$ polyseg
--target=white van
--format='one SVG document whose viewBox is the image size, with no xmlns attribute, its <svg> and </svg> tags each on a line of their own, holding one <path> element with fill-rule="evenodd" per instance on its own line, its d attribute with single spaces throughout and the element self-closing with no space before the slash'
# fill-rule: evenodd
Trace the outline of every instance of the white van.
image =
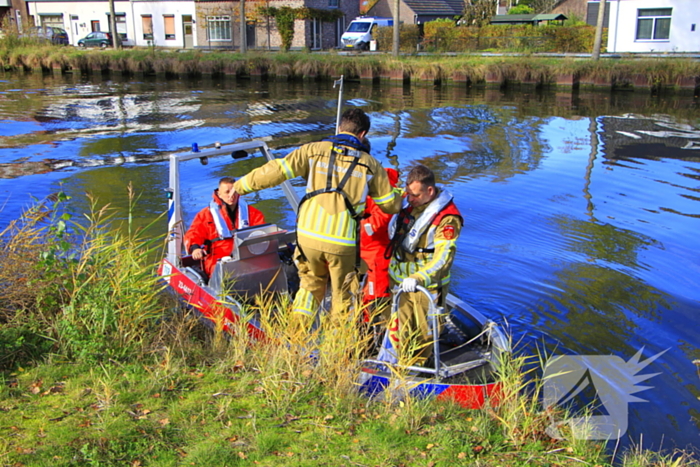
<svg viewBox="0 0 700 467">
<path fill-rule="evenodd" d="M 365 50 L 369 49 L 369 44 L 372 39 L 372 33 L 379 27 L 393 26 L 393 18 L 371 17 L 358 17 L 350 23 L 347 29 L 341 37 L 341 40 L 343 48 L 351 48 Z"/>
</svg>

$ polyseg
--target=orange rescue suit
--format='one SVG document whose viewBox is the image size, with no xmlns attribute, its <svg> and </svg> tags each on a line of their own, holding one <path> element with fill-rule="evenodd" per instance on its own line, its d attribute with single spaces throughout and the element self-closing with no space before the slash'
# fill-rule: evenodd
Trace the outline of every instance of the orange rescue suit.
<svg viewBox="0 0 700 467">
<path fill-rule="evenodd" d="M 363 301 L 367 303 L 378 298 L 390 296 L 390 281 L 388 271 L 390 259 L 385 258 L 385 251 L 390 241 L 388 230 L 388 226 L 393 214 L 388 214 L 381 210 L 372 199 L 368 196 L 365 212 L 369 215 L 362 219 L 360 229 L 360 256 L 368 268 L 363 294 Z M 399 175 L 395 169 L 385 168 L 391 187 L 397 187 Z M 369 236 L 367 224 L 373 233 Z"/>
<path fill-rule="evenodd" d="M 191 254 L 196 247 L 203 248 L 207 254 L 203 260 L 204 272 L 210 276 L 218 260 L 226 256 L 230 256 L 234 247 L 232 238 L 221 239 L 209 206 L 199 212 L 184 237 L 184 241 L 187 252 Z M 254 207 L 236 202 L 235 213 L 229 214 L 228 206 L 219 197 L 216 189 L 213 194 L 213 200 L 219 207 L 219 212 L 231 231 L 240 229 L 240 215 L 235 215 L 241 206 L 248 210 L 248 218 L 249 226 L 261 225 L 265 223 L 264 215 Z M 234 214 L 235 220 L 231 219 Z"/>
</svg>

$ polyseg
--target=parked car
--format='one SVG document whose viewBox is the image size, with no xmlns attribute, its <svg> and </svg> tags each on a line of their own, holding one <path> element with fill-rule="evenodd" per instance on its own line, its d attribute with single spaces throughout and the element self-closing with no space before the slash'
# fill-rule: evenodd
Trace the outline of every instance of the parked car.
<svg viewBox="0 0 700 467">
<path fill-rule="evenodd" d="M 36 26 L 28 29 L 26 33 L 21 35 L 21 37 L 27 37 L 50 41 L 52 44 L 65 45 L 69 45 L 69 37 L 67 33 L 63 28 L 48 26 Z"/>
<path fill-rule="evenodd" d="M 112 35 L 107 32 L 103 32 L 97 31 L 89 34 L 85 37 L 79 40 L 78 41 L 78 46 L 83 47 L 96 47 L 105 48 L 109 46 L 113 46 L 113 42 Z"/>
</svg>

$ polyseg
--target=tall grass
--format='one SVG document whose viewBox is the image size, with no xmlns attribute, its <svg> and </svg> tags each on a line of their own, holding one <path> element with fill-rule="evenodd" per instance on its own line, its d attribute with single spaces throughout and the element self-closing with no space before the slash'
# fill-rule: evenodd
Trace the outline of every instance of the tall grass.
<svg viewBox="0 0 700 467">
<path fill-rule="evenodd" d="M 342 55 L 336 53 L 316 54 L 305 52 L 272 53 L 261 51 L 253 51 L 244 55 L 230 51 L 186 51 L 174 54 L 166 50 L 137 48 L 126 50 L 80 50 L 73 48 L 31 43 L 20 38 L 7 37 L 0 40 L 0 66 L 8 70 L 53 70 L 79 71 L 87 73 L 109 71 L 125 74 L 162 74 L 171 76 L 232 75 L 245 79 L 254 76 L 293 80 L 312 79 L 337 79 L 341 74 L 348 80 L 358 80 L 365 76 L 397 76 L 396 71 L 402 71 L 404 77 L 417 83 L 426 82 L 441 84 L 452 81 L 483 85 L 488 75 L 499 77 L 503 86 L 509 83 L 525 83 L 541 85 L 556 85 L 558 75 L 571 75 L 580 79 L 583 84 L 599 83 L 625 89 L 644 75 L 654 90 L 672 87 L 680 83 L 691 83 L 700 76 L 700 64 L 690 59 L 679 58 L 599 60 L 595 61 L 580 58 L 522 57 L 487 57 L 470 55 L 466 53 L 430 56 L 404 55 L 398 58 L 385 54 Z"/>
<path fill-rule="evenodd" d="M 117 222 L 116 211 L 107 206 L 100 207 L 91 199 L 91 210 L 80 219 L 73 219 L 64 208 L 69 197 L 61 193 L 28 209 L 20 219 L 10 224 L 0 236 L 2 251 L 0 283 L 12 284 L 2 292 L 6 297 L 3 317 L 11 326 L 29 329 L 53 343 L 53 351 L 71 358 L 103 360 L 131 355 L 140 347 L 148 330 L 163 313 L 159 295 L 161 289 L 153 267 L 144 264 L 144 258 L 153 257 L 160 244 L 159 239 L 147 238 L 132 227 L 131 212 L 139 198 L 130 187 L 128 191 L 129 211 L 126 221 Z"/>
<path fill-rule="evenodd" d="M 8 384 L 0 385 L 0 425 L 12 428 L 12 436 L 0 438 L 0 460 L 6 465 L 87 465 L 203 464 L 234 465 L 238 463 L 324 465 L 359 463 L 366 465 L 583 465 L 610 466 L 611 459 L 602 444 L 570 438 L 551 439 L 545 430 L 557 414 L 542 409 L 538 401 L 542 383 L 537 380 L 536 369 L 543 359 L 507 354 L 500 363 L 498 404 L 469 411 L 450 401 L 412 398 L 405 389 L 381 400 L 367 400 L 358 394 L 355 379 L 369 339 L 357 324 L 362 311 L 325 315 L 309 334 L 290 318 L 290 297 L 264 293 L 246 302 L 240 320 L 228 334 L 219 320 L 211 332 L 199 325 L 197 315 L 171 312 L 178 307 L 162 297 L 152 264 L 162 242 L 133 229 L 129 211 L 123 220 L 109 207 L 94 204 L 79 219 L 69 216 L 69 198 L 62 193 L 34 204 L 0 233 L 0 344 L 12 351 L 0 359 Z M 683 467 L 696 464 L 688 453 L 659 454 L 637 449 L 620 455 L 623 466 Z M 246 330 L 247 320 L 254 317 L 268 338 L 252 341 Z M 26 351 L 30 336 L 50 345 L 43 353 Z M 397 373 L 398 385 L 410 390 L 410 378 Z M 139 197 L 129 189 L 130 207 Z"/>
</svg>

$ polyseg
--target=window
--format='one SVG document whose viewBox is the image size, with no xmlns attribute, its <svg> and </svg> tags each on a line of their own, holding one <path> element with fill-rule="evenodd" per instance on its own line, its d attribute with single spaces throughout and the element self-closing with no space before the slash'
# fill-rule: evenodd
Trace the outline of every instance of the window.
<svg viewBox="0 0 700 467">
<path fill-rule="evenodd" d="M 231 20 L 230 16 L 207 16 L 207 28 L 210 41 L 231 41 Z"/>
<path fill-rule="evenodd" d="M 127 34 L 126 13 L 115 13 L 115 17 L 116 29 L 119 35 L 120 40 L 123 42 L 128 40 Z M 107 13 L 107 21 L 109 26 L 108 29 L 111 33 L 111 17 L 110 13 Z"/>
<path fill-rule="evenodd" d="M 636 40 L 668 40 L 670 36 L 670 29 L 672 8 L 658 8 L 654 9 L 638 9 L 637 31 Z"/>
<path fill-rule="evenodd" d="M 328 0 L 328 5 L 329 7 L 333 7 L 337 8 L 339 5 L 339 0 Z"/>
<path fill-rule="evenodd" d="M 341 39 L 342 35 L 345 31 L 345 18 L 344 16 L 337 19 L 336 24 L 335 38 L 336 40 L 335 46 L 337 47 L 341 47 L 342 45 L 342 41 Z"/>
<path fill-rule="evenodd" d="M 369 31 L 372 22 L 352 21 L 346 32 L 364 32 L 362 33 Z"/>
<path fill-rule="evenodd" d="M 124 14 L 115 13 L 115 17 L 116 27 L 119 37 L 122 42 L 128 40 L 127 34 L 127 30 L 126 15 Z"/>
<path fill-rule="evenodd" d="M 165 35 L 165 40 L 176 40 L 175 29 L 175 19 L 174 15 L 163 15 Z"/>
<path fill-rule="evenodd" d="M 153 32 L 152 15 L 142 15 L 142 19 L 143 39 L 146 40 L 153 40 Z"/>
<path fill-rule="evenodd" d="M 42 25 L 45 26 L 63 28 L 63 15 L 48 15 L 40 14 L 40 20 Z"/>
<path fill-rule="evenodd" d="M 100 21 L 98 20 L 92 20 L 90 21 L 91 25 L 91 32 L 100 31 Z"/>
<path fill-rule="evenodd" d="M 321 41 L 322 34 L 321 27 L 321 21 L 315 17 L 311 21 L 311 49 L 321 49 L 322 46 Z"/>
</svg>

